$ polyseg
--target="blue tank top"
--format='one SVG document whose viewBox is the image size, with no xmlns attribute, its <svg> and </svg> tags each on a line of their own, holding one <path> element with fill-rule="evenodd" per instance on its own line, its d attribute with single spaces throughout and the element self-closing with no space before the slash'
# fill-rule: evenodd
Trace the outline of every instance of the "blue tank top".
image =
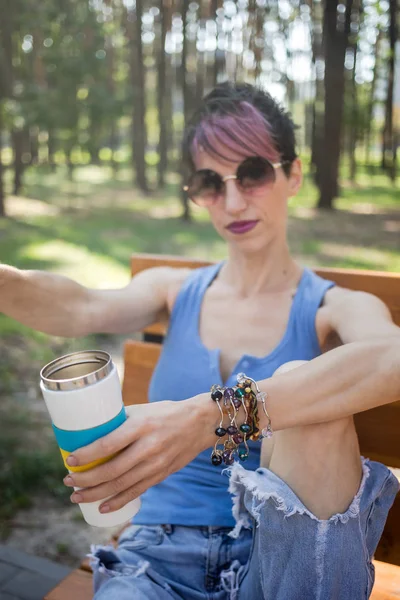
<svg viewBox="0 0 400 600">
<path fill-rule="evenodd" d="M 235 385 L 237 372 L 244 372 L 256 380 L 268 379 L 281 364 L 294 360 L 310 360 L 321 354 L 315 327 L 316 313 L 327 290 L 334 284 L 317 276 L 310 269 L 304 268 L 292 305 L 286 331 L 277 346 L 266 357 L 256 357 L 244 354 L 233 370 L 227 382 L 222 382 L 219 365 L 219 349 L 210 350 L 204 346 L 199 335 L 199 320 L 202 301 L 207 289 L 216 277 L 224 262 L 194 270 L 185 281 L 175 301 L 161 355 L 152 377 L 149 390 L 149 402 L 167 400 L 180 401 L 210 390 L 212 384 Z M 228 489 L 229 479 L 222 467 L 214 467 L 210 462 L 211 448 L 202 452 L 189 464 L 142 494 L 142 507 L 132 521 L 136 524 L 177 524 L 189 526 L 207 525 L 233 527 L 232 502 Z M 250 456 L 244 465 L 246 469 L 257 470 L 260 460 L 260 442 L 249 442 Z"/>
</svg>

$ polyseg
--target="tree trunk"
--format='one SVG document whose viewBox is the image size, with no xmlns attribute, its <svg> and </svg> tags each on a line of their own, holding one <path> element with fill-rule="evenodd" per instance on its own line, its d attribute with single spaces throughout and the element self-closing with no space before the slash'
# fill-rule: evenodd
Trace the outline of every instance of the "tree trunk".
<svg viewBox="0 0 400 600">
<path fill-rule="evenodd" d="M 190 100 L 190 93 L 188 83 L 186 78 L 187 60 L 188 45 L 187 42 L 187 15 L 189 4 L 189 0 L 182 0 L 183 37 L 183 41 L 181 61 L 180 72 L 180 78 L 182 87 L 184 122 L 186 127 L 189 112 Z M 189 201 L 185 192 L 181 190 L 180 198 L 182 203 L 183 209 L 182 219 L 185 221 L 189 221 L 191 217 L 190 214 Z M 181 173 L 181 189 L 186 181 L 186 173 L 182 168 Z"/>
<path fill-rule="evenodd" d="M 351 97 L 351 118 L 349 144 L 350 180 L 353 184 L 355 183 L 357 166 L 356 159 L 356 154 L 358 135 L 358 114 L 357 93 L 356 74 L 358 45 L 357 32 L 353 32 L 351 35 L 351 42 L 349 46 L 353 52 L 353 65 L 350 85 Z M 358 16 L 358 31 L 360 30 L 361 12 L 361 4 L 362 0 L 354 0 L 354 6 L 353 17 Z M 355 22 L 355 18 L 353 18 L 353 26 Z"/>
<path fill-rule="evenodd" d="M 113 43 L 113 35 L 106 36 L 107 60 L 107 90 L 111 97 L 114 98 L 116 93 L 115 86 L 115 49 Z M 110 164 L 113 174 L 116 175 L 118 168 L 118 164 L 115 158 L 115 152 L 117 147 L 118 133 L 117 117 L 114 109 L 111 116 L 111 123 L 107 119 L 107 127 L 109 127 L 109 143 L 111 151 Z M 112 0 L 106 0 L 106 5 L 112 7 Z"/>
<path fill-rule="evenodd" d="M 379 27 L 377 34 L 374 51 L 375 57 L 375 61 L 373 71 L 373 76 L 371 84 L 369 100 L 368 106 L 367 125 L 366 137 L 365 160 L 366 164 L 368 165 L 370 161 L 371 129 L 372 129 L 374 106 L 376 86 L 377 77 L 378 69 L 378 64 L 380 47 L 382 36 L 382 32 Z"/>
<path fill-rule="evenodd" d="M 5 211 L 5 197 L 4 174 L 4 168 L 2 162 L 2 142 L 3 120 L 3 111 L 2 100 L 0 96 L 0 218 L 4 217 L 6 216 Z M 1 90 L 1 85 L 0 88 Z"/>
<path fill-rule="evenodd" d="M 56 149 L 56 145 L 55 134 L 54 130 L 50 129 L 48 132 L 47 149 L 48 147 L 48 163 L 52 172 L 56 172 L 56 165 L 55 161 L 54 156 Z"/>
<path fill-rule="evenodd" d="M 135 39 L 134 48 L 134 60 L 136 63 L 136 76 L 133 82 L 134 109 L 133 128 L 133 146 L 136 170 L 136 180 L 137 184 L 142 191 L 148 193 L 149 189 L 147 178 L 145 157 L 147 141 L 147 133 L 145 119 L 146 108 L 145 85 L 145 70 L 143 58 L 142 29 L 143 0 L 136 0 L 136 7 Z"/>
<path fill-rule="evenodd" d="M 324 127 L 324 146 L 319 163 L 320 174 L 318 178 L 320 195 L 317 208 L 333 209 L 333 201 L 338 193 L 338 185 L 340 150 L 340 141 L 343 111 L 344 89 L 344 66 L 345 52 L 347 47 L 350 28 L 350 20 L 353 2 L 352 0 L 348 0 L 346 7 L 344 22 L 337 22 L 337 12 L 338 0 L 330 0 L 325 3 L 324 18 L 325 60 L 325 104 Z"/>
<path fill-rule="evenodd" d="M 39 161 L 39 127 L 31 128 L 29 135 L 30 149 L 30 165 L 38 165 Z"/>
<path fill-rule="evenodd" d="M 115 158 L 115 153 L 117 146 L 118 135 L 116 119 L 114 117 L 111 124 L 110 133 L 110 137 L 111 157 L 110 164 L 113 174 L 116 175 L 118 170 L 118 164 Z"/>
<path fill-rule="evenodd" d="M 13 165 L 14 171 L 14 177 L 13 194 L 17 196 L 20 191 L 22 186 L 22 177 L 24 168 L 22 158 L 23 153 L 25 132 L 22 130 L 14 130 L 12 133 L 12 138 L 14 157 Z"/>
<path fill-rule="evenodd" d="M 382 138 L 382 156 L 381 165 L 384 170 L 387 170 L 392 180 L 395 178 L 394 149 L 395 137 L 393 127 L 393 104 L 394 82 L 395 60 L 395 46 L 397 37 L 396 14 L 396 0 L 390 0 L 390 16 L 389 33 L 390 49 L 388 65 L 388 78 L 387 93 L 385 105 L 385 120 Z"/>
<path fill-rule="evenodd" d="M 390 104 L 388 105 L 388 109 L 390 133 L 390 138 L 391 162 L 389 171 L 390 179 L 394 182 L 396 178 L 397 148 L 397 138 L 393 122 L 394 112 L 393 108 L 395 68 L 396 50 L 396 43 L 398 38 L 397 12 L 396 7 L 397 3 L 396 0 L 390 0 L 390 25 L 389 29 L 390 41 L 390 67 L 389 82 L 390 94 L 388 90 L 388 97 L 390 97 Z"/>
<path fill-rule="evenodd" d="M 312 12 L 311 20 L 312 56 L 312 60 L 316 76 L 315 89 L 315 97 L 312 110 L 311 156 L 311 165 L 313 166 L 315 182 L 318 187 L 318 176 L 320 172 L 318 168 L 318 160 L 321 155 L 323 136 L 324 95 L 324 81 L 320 70 L 320 66 L 324 58 L 323 53 L 323 37 L 317 25 L 322 22 L 322 7 L 320 4 L 316 5 L 312 0 L 309 0 L 308 4 Z"/>
<path fill-rule="evenodd" d="M 67 168 L 68 178 L 71 182 L 73 180 L 74 168 L 74 166 L 72 160 L 72 152 L 73 146 L 70 144 L 68 144 L 66 150 Z"/>
<path fill-rule="evenodd" d="M 167 89 L 166 83 L 167 79 L 167 64 L 165 46 L 166 35 L 170 24 L 171 16 L 171 10 L 170 3 L 166 0 L 160 0 L 161 31 L 158 52 L 158 79 L 157 94 L 158 108 L 159 130 L 159 137 L 158 152 L 159 156 L 158 169 L 158 187 L 162 188 L 165 184 L 165 175 L 168 165 L 168 127 L 170 103 L 169 99 L 170 93 Z"/>
<path fill-rule="evenodd" d="M 0 115 L 0 217 L 5 217 L 5 196 L 4 167 L 2 163 L 1 150 L 2 150 L 1 139 L 4 127 L 3 116 L 3 100 L 7 98 L 12 98 L 14 77 L 13 68 L 13 54 L 12 37 L 14 30 L 14 0 L 3 0 L 0 22 Z"/>
</svg>

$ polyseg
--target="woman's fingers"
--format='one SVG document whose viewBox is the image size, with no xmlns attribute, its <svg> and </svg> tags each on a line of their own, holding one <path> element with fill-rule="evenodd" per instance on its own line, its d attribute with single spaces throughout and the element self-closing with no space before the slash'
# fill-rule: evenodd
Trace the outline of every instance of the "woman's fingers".
<svg viewBox="0 0 400 600">
<path fill-rule="evenodd" d="M 119 427 L 109 434 L 84 447 L 78 449 L 69 456 L 66 462 L 72 467 L 85 465 L 102 458 L 115 454 L 136 440 L 142 432 L 145 424 L 138 414 L 136 420 L 131 417 L 133 411 L 129 411 L 127 420 Z"/>
<path fill-rule="evenodd" d="M 139 481 L 123 492 L 105 501 L 99 508 L 100 512 L 111 512 L 120 509 L 132 500 L 138 497 L 151 487 L 159 483 L 165 476 L 158 473 L 152 477 L 147 477 L 140 481 Z"/>
<path fill-rule="evenodd" d="M 98 485 L 77 491 L 71 496 L 71 500 L 77 502 L 91 502 L 100 500 L 111 496 L 121 498 L 129 490 L 135 490 L 139 483 L 145 480 L 153 479 L 158 476 L 159 482 L 162 478 L 163 469 L 156 459 L 154 460 L 147 460 L 119 476 L 111 480 Z M 111 498 L 107 503 L 110 504 Z M 131 496 L 130 499 L 137 496 Z M 125 504 L 120 504 L 120 507 Z"/>
<path fill-rule="evenodd" d="M 139 440 L 131 444 L 114 457 L 107 462 L 96 467 L 86 470 L 88 471 L 70 473 L 64 480 L 65 484 L 70 486 L 84 488 L 90 488 L 119 478 L 124 474 L 131 470 L 151 456 L 157 456 L 160 448 L 160 444 L 157 439 L 153 441 L 153 437 L 149 437 L 144 440 Z"/>
</svg>

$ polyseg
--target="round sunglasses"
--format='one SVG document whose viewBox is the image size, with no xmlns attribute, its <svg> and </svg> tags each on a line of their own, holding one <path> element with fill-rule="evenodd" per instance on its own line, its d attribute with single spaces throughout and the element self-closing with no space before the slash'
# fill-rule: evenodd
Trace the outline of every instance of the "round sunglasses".
<svg viewBox="0 0 400 600">
<path fill-rule="evenodd" d="M 256 192 L 259 188 L 269 184 L 273 184 L 276 179 L 276 169 L 291 161 L 285 161 L 277 163 L 273 163 L 262 157 L 247 157 L 238 167 L 235 175 L 222 176 L 212 169 L 201 169 L 192 174 L 187 185 L 183 188 L 194 203 L 202 207 L 207 207 L 216 203 L 220 197 L 225 194 L 226 181 L 232 179 L 236 180 L 238 188 L 244 193 L 249 194 Z"/>
</svg>

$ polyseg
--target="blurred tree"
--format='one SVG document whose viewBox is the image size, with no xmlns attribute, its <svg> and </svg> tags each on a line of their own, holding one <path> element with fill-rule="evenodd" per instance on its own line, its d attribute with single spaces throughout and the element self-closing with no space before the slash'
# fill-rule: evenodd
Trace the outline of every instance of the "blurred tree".
<svg viewBox="0 0 400 600">
<path fill-rule="evenodd" d="M 0 47 L 2 51 L 0 53 L 0 217 L 5 217 L 5 195 L 4 170 L 2 156 L 2 142 L 5 131 L 4 107 L 6 100 L 12 98 L 13 82 L 13 75 L 12 60 L 13 52 L 12 43 L 13 21 L 13 0 L 2 0 L 2 17 L 0 20 Z"/>
<path fill-rule="evenodd" d="M 189 117 L 190 108 L 192 104 L 189 83 L 187 77 L 188 42 L 188 15 L 190 0 L 182 0 L 183 38 L 180 71 L 180 82 L 182 87 L 184 126 L 185 126 Z M 183 209 L 182 219 L 185 221 L 190 221 L 190 211 L 188 198 L 186 193 L 181 189 L 180 194 L 180 199 L 182 203 Z M 181 187 L 182 189 L 186 179 L 187 175 L 182 162 L 181 175 Z"/>
<path fill-rule="evenodd" d="M 393 107 L 394 87 L 395 65 L 395 50 L 398 37 L 398 29 L 397 18 L 398 14 L 397 7 L 397 0 L 390 0 L 389 5 L 389 13 L 390 17 L 389 24 L 389 37 L 390 47 L 388 65 L 388 81 L 385 108 L 385 118 L 382 139 L 382 168 L 388 171 L 390 178 L 394 181 L 396 177 L 396 169 L 397 147 L 396 138 L 393 125 Z"/>
<path fill-rule="evenodd" d="M 325 57 L 325 95 L 323 141 L 323 151 L 318 161 L 318 182 L 320 194 L 317 208 L 332 209 L 334 199 L 338 194 L 338 185 L 340 150 L 344 96 L 344 64 L 346 49 L 348 45 L 353 0 L 347 0 L 347 5 L 339 4 L 337 0 L 326 0 L 324 10 L 324 35 Z"/>
<path fill-rule="evenodd" d="M 376 87 L 378 68 L 380 61 L 380 54 L 382 35 L 382 30 L 378 21 L 373 54 L 374 64 L 369 93 L 369 100 L 367 108 L 367 126 L 365 140 L 365 162 L 368 166 L 370 162 L 371 136 L 375 103 L 376 99 Z"/>
<path fill-rule="evenodd" d="M 172 0 L 159 0 L 160 12 L 160 19 L 159 42 L 157 50 L 157 77 L 158 79 L 157 90 L 159 134 L 158 153 L 159 157 L 158 166 L 158 186 L 163 187 L 165 183 L 165 175 L 168 165 L 168 152 L 169 146 L 168 141 L 169 133 L 172 129 L 171 100 L 171 85 L 167 85 L 167 82 L 171 84 L 170 66 L 165 47 L 167 32 L 170 30 L 172 22 Z"/>
<path fill-rule="evenodd" d="M 351 109 L 351 118 L 348 129 L 349 133 L 348 140 L 348 150 L 350 169 L 350 182 L 355 183 L 357 165 L 356 160 L 356 148 L 359 137 L 359 128 L 357 81 L 356 75 L 357 67 L 357 55 L 359 35 L 362 15 L 362 0 L 354 0 L 353 9 L 351 17 L 349 37 L 348 54 L 351 63 L 351 77 L 349 77 L 348 86 Z"/>
</svg>

